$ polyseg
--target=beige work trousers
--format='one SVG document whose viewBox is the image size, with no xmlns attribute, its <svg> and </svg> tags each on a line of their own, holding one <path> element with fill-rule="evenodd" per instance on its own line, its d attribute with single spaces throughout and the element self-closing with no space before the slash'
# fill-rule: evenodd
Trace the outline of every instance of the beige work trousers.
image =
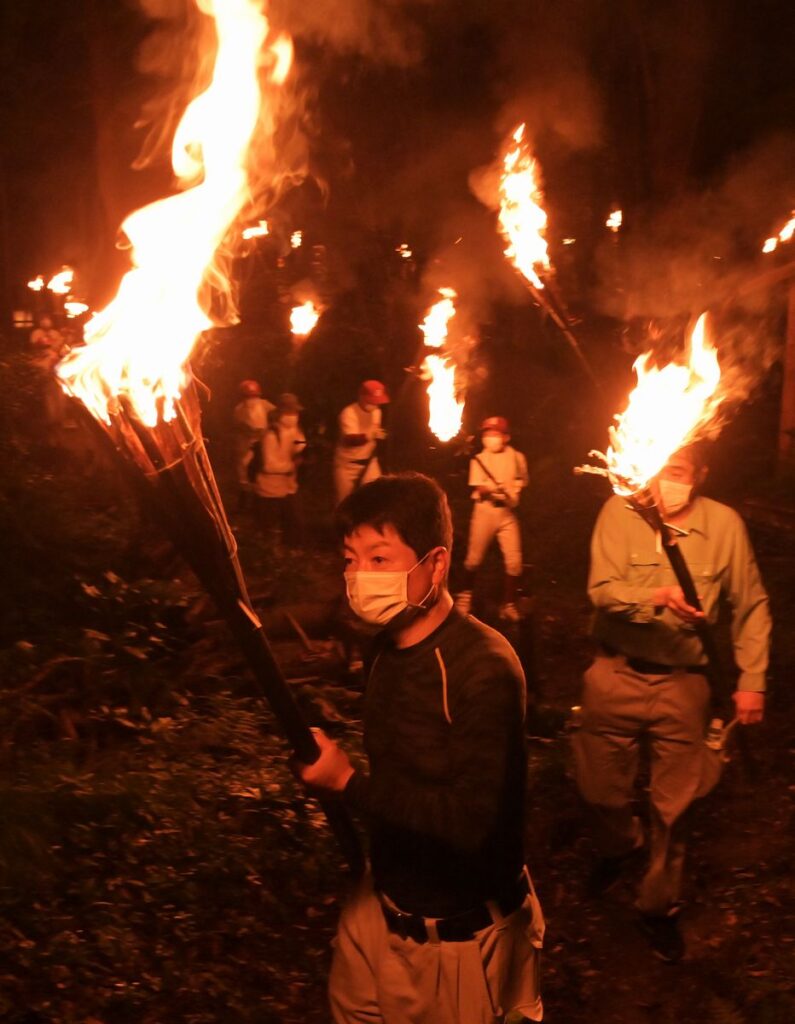
<svg viewBox="0 0 795 1024">
<path fill-rule="evenodd" d="M 339 503 L 357 487 L 370 482 L 380 477 L 382 473 L 378 458 L 374 457 L 366 467 L 357 462 L 336 462 L 334 468 L 334 474 L 337 503 Z"/>
<path fill-rule="evenodd" d="M 647 740 L 651 758 L 649 862 L 637 896 L 636 907 L 646 914 L 666 914 L 680 898 L 684 855 L 684 816 L 693 801 L 709 792 L 718 781 L 722 765 L 721 756 L 704 744 L 709 706 L 709 684 L 704 676 L 679 670 L 663 675 L 646 675 L 631 670 L 623 656 L 598 655 L 585 674 L 582 702 L 582 726 L 572 736 L 577 786 L 592 810 L 597 847 L 603 856 L 622 856 L 643 843 L 640 821 L 631 811 L 641 743 Z"/>
<path fill-rule="evenodd" d="M 480 566 L 491 543 L 496 536 L 503 558 L 507 575 L 517 577 L 522 574 L 522 561 L 521 538 L 518 520 L 514 511 L 507 507 L 497 506 L 487 500 L 474 502 L 470 525 L 468 547 L 464 565 L 466 570 L 473 571 Z"/>
<path fill-rule="evenodd" d="M 253 484 L 248 475 L 248 468 L 254 457 L 253 445 L 259 439 L 255 436 L 244 435 L 236 435 L 234 441 L 235 472 L 239 487 L 242 491 L 249 491 L 253 489 Z"/>
<path fill-rule="evenodd" d="M 342 911 L 336 938 L 328 991 L 335 1024 L 497 1024 L 514 1010 L 533 1020 L 542 1020 L 543 1010 L 540 994 L 540 956 L 545 926 L 541 909 L 533 887 L 520 908 L 511 915 L 477 933 L 470 941 L 417 943 L 389 933 L 370 879 L 366 877 Z"/>
</svg>

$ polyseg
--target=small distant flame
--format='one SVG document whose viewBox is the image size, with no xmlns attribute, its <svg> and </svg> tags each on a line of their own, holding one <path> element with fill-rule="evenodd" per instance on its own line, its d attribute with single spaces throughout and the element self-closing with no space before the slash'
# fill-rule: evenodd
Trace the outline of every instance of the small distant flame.
<svg viewBox="0 0 795 1024">
<path fill-rule="evenodd" d="M 412 259 L 413 253 L 407 243 L 403 243 L 397 247 L 395 251 L 404 259 Z"/>
<path fill-rule="evenodd" d="M 35 279 L 32 280 L 27 283 L 27 287 L 35 292 L 39 292 L 43 290 L 45 286 L 45 282 L 42 275 L 38 275 Z"/>
<path fill-rule="evenodd" d="M 429 426 L 433 433 L 443 442 L 449 441 L 460 432 L 464 403 L 457 398 L 456 367 L 451 355 L 430 353 L 425 357 L 421 369 L 423 379 L 427 381 L 427 392 L 429 400 Z M 420 326 L 426 347 L 442 350 L 447 340 L 450 320 L 457 314 L 454 300 L 458 297 L 454 289 L 445 287 L 439 289 L 438 293 L 441 297 L 429 310 Z"/>
<path fill-rule="evenodd" d="M 214 70 L 209 86 L 189 103 L 176 130 L 172 147 L 172 165 L 182 190 L 132 213 L 121 226 L 131 245 L 132 268 L 123 278 L 116 296 L 85 328 L 86 345 L 72 351 L 57 369 L 66 389 L 80 398 L 93 414 L 107 424 L 123 395 L 140 421 L 149 428 L 176 417 L 175 404 L 187 382 L 187 363 L 197 339 L 213 322 L 200 296 L 209 281 L 228 292 L 230 288 L 216 255 L 229 229 L 252 194 L 247 170 L 249 145 L 259 122 L 265 88 L 271 97 L 289 69 L 292 47 L 288 36 L 273 37 L 261 0 L 193 0 L 198 11 L 215 19 Z"/>
<path fill-rule="evenodd" d="M 252 238 L 268 236 L 270 232 L 269 223 L 265 220 L 260 220 L 257 224 L 244 228 L 241 233 L 242 239 L 247 240 Z"/>
<path fill-rule="evenodd" d="M 295 249 L 300 248 L 303 242 L 303 232 L 300 230 L 295 230 L 291 235 L 290 243 L 292 248 Z"/>
<path fill-rule="evenodd" d="M 90 310 L 88 304 L 70 297 L 64 302 L 64 307 L 67 317 L 72 318 L 78 317 Z"/>
<path fill-rule="evenodd" d="M 542 205 L 543 197 L 538 164 L 532 155 L 525 139 L 525 125 L 521 124 L 514 132 L 503 158 L 503 171 L 499 185 L 500 202 L 499 221 L 501 232 L 509 244 L 505 254 L 534 288 L 543 289 L 544 285 L 539 275 L 551 269 L 545 236 L 547 224 L 547 215 Z"/>
<path fill-rule="evenodd" d="M 627 496 L 645 487 L 676 451 L 698 438 L 713 420 L 724 396 L 718 390 L 721 374 L 716 351 L 706 338 L 706 314 L 702 314 L 692 332 L 685 362 L 672 362 L 662 367 L 652 365 L 652 352 L 647 352 L 636 360 L 633 368 L 637 376 L 637 385 L 630 394 L 626 410 L 615 417 L 615 425 L 608 430 L 610 443 L 606 454 L 591 452 L 604 463 L 605 468 L 585 467 L 586 471 L 602 473 L 608 477 L 616 494 Z"/>
<path fill-rule="evenodd" d="M 576 243 L 576 238 L 568 237 L 562 239 L 562 244 L 566 246 L 572 245 Z"/>
<path fill-rule="evenodd" d="M 604 225 L 613 233 L 617 233 L 622 226 L 623 220 L 623 213 L 621 209 L 614 209 L 609 215 Z"/>
<path fill-rule="evenodd" d="M 291 331 L 294 336 L 302 338 L 306 338 L 312 331 L 316 325 L 320 316 L 320 312 L 311 300 L 309 300 L 300 305 L 293 307 L 290 314 Z"/>
<path fill-rule="evenodd" d="M 770 253 L 776 250 L 780 242 L 786 242 L 790 241 L 795 233 L 795 211 L 793 211 L 791 218 L 778 233 L 778 235 L 768 238 L 764 243 L 762 249 L 762 253 Z"/>
<path fill-rule="evenodd" d="M 74 280 L 74 272 L 70 267 L 65 267 L 60 271 L 54 275 L 47 284 L 47 288 L 55 294 L 68 295 Z"/>
</svg>

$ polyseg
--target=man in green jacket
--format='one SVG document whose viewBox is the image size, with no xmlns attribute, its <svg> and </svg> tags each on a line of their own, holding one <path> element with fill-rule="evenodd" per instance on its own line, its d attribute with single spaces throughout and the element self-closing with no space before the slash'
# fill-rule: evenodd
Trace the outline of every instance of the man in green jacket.
<svg viewBox="0 0 795 1024">
<path fill-rule="evenodd" d="M 594 888 L 604 890 L 617 880 L 625 860 L 645 846 L 641 822 L 631 809 L 640 750 L 647 743 L 651 757 L 649 860 L 636 901 L 642 927 L 658 956 L 667 961 L 678 961 L 685 951 L 676 916 L 680 898 L 684 849 L 682 821 L 690 804 L 714 786 L 720 772 L 720 758 L 704 742 L 710 711 L 710 693 L 705 671 L 706 656 L 693 625 L 702 617 L 714 624 L 723 601 L 731 606 L 733 649 L 739 677 L 733 700 L 741 726 L 762 721 L 771 623 L 767 598 L 743 521 L 734 510 L 697 494 L 707 472 L 701 448 L 692 445 L 674 454 L 652 485 L 667 522 L 684 532 L 678 541 L 695 583 L 704 612 L 690 607 L 677 583 L 657 535 L 622 497 L 612 496 L 601 510 L 593 533 L 588 591 L 595 610 L 593 634 L 600 647 L 584 677 L 581 728 L 573 734 L 577 786 L 592 812 L 596 845 L 601 857 L 593 876 Z"/>
</svg>

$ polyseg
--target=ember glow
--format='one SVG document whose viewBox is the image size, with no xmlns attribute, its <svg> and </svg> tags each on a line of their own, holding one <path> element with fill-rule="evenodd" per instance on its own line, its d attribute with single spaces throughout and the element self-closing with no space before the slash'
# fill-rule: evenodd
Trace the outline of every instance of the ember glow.
<svg viewBox="0 0 795 1024">
<path fill-rule="evenodd" d="M 780 242 L 789 242 L 795 233 L 795 211 L 793 211 L 791 218 L 784 226 L 777 235 L 767 239 L 763 245 L 762 250 L 763 253 L 770 253 L 776 250 Z"/>
<path fill-rule="evenodd" d="M 412 251 L 407 243 L 402 243 L 396 248 L 396 252 L 404 259 L 411 259 L 413 255 Z"/>
<path fill-rule="evenodd" d="M 623 213 L 621 209 L 616 209 L 611 212 L 606 221 L 605 225 L 611 232 L 616 233 L 619 231 L 622 226 L 623 220 Z"/>
<path fill-rule="evenodd" d="M 610 444 L 606 453 L 594 452 L 589 453 L 604 463 L 604 467 L 582 467 L 582 471 L 606 475 L 617 494 L 629 496 L 645 487 L 678 449 L 697 439 L 712 422 L 724 396 L 719 391 L 721 374 L 716 351 L 706 338 L 706 314 L 702 314 L 692 332 L 685 362 L 670 362 L 661 368 L 652 364 L 652 352 L 643 353 L 636 361 L 633 368 L 637 376 L 637 385 L 630 394 L 626 410 L 615 417 L 615 425 L 609 428 Z"/>
<path fill-rule="evenodd" d="M 543 289 L 544 285 L 539 275 L 550 269 L 550 264 L 545 236 L 547 215 L 542 205 L 543 199 L 538 165 L 531 153 L 525 138 L 525 125 L 521 124 L 514 132 L 503 158 L 503 168 L 499 189 L 500 202 L 499 221 L 501 231 L 508 243 L 505 254 L 534 288 Z"/>
<path fill-rule="evenodd" d="M 450 440 L 460 432 L 464 403 L 457 398 L 455 363 L 449 355 L 430 353 L 425 357 L 421 369 L 423 379 L 427 381 L 427 392 L 429 400 L 429 426 L 433 433 L 443 442 Z M 456 315 L 455 299 L 457 295 L 453 288 L 439 288 L 439 299 L 429 310 L 420 326 L 426 347 L 442 350 L 447 340 L 450 320 Z"/>
<path fill-rule="evenodd" d="M 35 292 L 39 292 L 43 290 L 45 286 L 44 279 L 42 275 L 38 275 L 35 279 L 28 281 L 27 287 Z"/>
<path fill-rule="evenodd" d="M 174 404 L 187 381 L 186 364 L 199 335 L 213 323 L 198 296 L 208 280 L 222 290 L 230 288 L 216 257 L 218 249 L 249 196 L 247 152 L 261 112 L 260 65 L 266 65 L 269 90 L 283 80 L 290 62 L 291 44 L 286 36 L 272 37 L 260 0 L 193 0 L 198 10 L 214 18 L 217 43 L 212 81 L 186 108 L 172 142 L 172 165 L 182 191 L 133 212 L 121 226 L 131 245 L 132 268 L 123 278 L 115 299 L 86 326 L 86 345 L 73 351 L 57 369 L 65 388 L 82 400 L 95 416 L 107 424 L 122 395 L 146 427 L 175 416 Z"/>
<path fill-rule="evenodd" d="M 297 230 L 292 233 L 290 241 L 292 249 L 300 248 L 303 242 L 303 233 L 301 230 Z"/>
<path fill-rule="evenodd" d="M 261 220 L 255 225 L 249 226 L 243 229 L 241 235 L 244 240 L 247 240 L 252 238 L 268 236 L 270 232 L 269 225 L 266 220 Z"/>
<path fill-rule="evenodd" d="M 306 338 L 312 331 L 316 325 L 320 316 L 320 312 L 311 300 L 308 300 L 301 305 L 296 306 L 291 309 L 290 318 L 291 331 L 294 336 L 300 338 Z"/>
<path fill-rule="evenodd" d="M 70 267 L 65 267 L 51 278 L 47 285 L 48 290 L 55 294 L 64 295 L 68 295 L 71 290 L 74 278 L 74 272 Z"/>
</svg>

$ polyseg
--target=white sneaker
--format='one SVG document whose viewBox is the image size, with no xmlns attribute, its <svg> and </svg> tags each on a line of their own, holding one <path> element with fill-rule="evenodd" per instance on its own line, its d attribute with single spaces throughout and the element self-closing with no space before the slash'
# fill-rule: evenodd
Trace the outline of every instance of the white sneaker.
<svg viewBox="0 0 795 1024">
<path fill-rule="evenodd" d="M 518 623 L 521 618 L 518 608 L 514 602 L 505 602 L 500 607 L 499 612 L 499 616 L 501 620 L 513 623 Z"/>
<path fill-rule="evenodd" d="M 454 602 L 454 606 L 457 611 L 463 615 L 467 615 L 470 614 L 472 605 L 472 590 L 463 590 L 457 594 Z"/>
</svg>

